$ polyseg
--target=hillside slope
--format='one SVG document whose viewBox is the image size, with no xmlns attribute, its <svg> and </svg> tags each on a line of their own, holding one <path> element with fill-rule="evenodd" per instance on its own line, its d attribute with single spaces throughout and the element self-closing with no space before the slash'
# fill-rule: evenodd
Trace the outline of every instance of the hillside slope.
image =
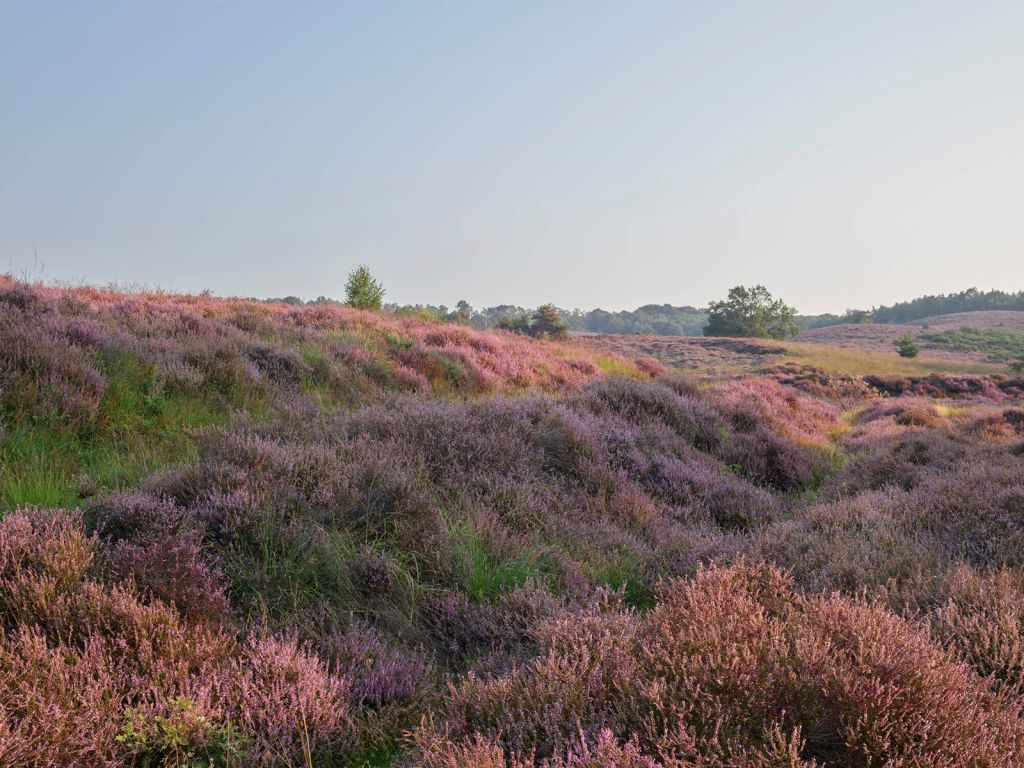
<svg viewBox="0 0 1024 768">
<path fill-rule="evenodd" d="M 0 764 L 7 766 L 376 766 L 564 768 L 904 764 L 1014 766 L 1024 761 L 1023 679 L 1014 643 L 1023 631 L 1024 390 L 992 377 L 886 378 L 873 388 L 860 379 L 784 368 L 751 376 L 725 356 L 773 354 L 752 341 L 712 347 L 699 378 L 629 354 L 332 308 L 267 305 L 244 301 L 33 286 L 4 279 L 0 294 Z"/>
<path fill-rule="evenodd" d="M 957 345 L 945 348 L 930 342 L 926 336 L 958 331 L 964 328 L 978 329 L 994 334 L 1008 334 L 1024 336 L 1024 311 L 979 311 L 936 316 L 904 324 L 843 324 L 801 331 L 797 336 L 796 341 L 831 346 L 889 352 L 898 338 L 909 332 L 919 339 L 920 345 L 928 356 L 943 359 L 994 362 L 1004 358 L 993 357 L 991 353 Z"/>
</svg>

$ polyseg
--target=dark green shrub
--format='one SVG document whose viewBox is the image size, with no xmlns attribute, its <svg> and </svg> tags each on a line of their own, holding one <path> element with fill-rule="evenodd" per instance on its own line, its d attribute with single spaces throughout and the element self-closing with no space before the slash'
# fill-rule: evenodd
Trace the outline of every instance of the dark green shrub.
<svg viewBox="0 0 1024 768">
<path fill-rule="evenodd" d="M 919 348 L 912 335 L 908 332 L 897 340 L 894 345 L 899 355 L 906 358 L 915 358 L 919 353 Z"/>
</svg>

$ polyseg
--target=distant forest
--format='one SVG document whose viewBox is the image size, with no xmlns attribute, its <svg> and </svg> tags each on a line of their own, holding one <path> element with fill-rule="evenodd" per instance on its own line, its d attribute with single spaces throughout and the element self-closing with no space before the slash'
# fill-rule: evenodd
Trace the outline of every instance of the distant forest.
<svg viewBox="0 0 1024 768">
<path fill-rule="evenodd" d="M 930 295 L 869 310 L 848 310 L 843 314 L 797 315 L 796 323 L 802 330 L 846 323 L 868 323 L 891 324 L 904 323 L 936 315 L 988 310 L 1024 310 L 1024 292 L 984 291 L 971 288 L 964 291 L 943 295 Z M 660 335 L 665 336 L 700 336 L 707 321 L 706 308 L 650 304 L 631 311 L 579 310 L 558 309 L 569 330 L 576 332 Z M 503 320 L 513 320 L 529 316 L 533 310 L 515 305 L 503 305 L 478 309 L 461 300 L 452 308 L 442 305 L 409 305 L 385 304 L 383 310 L 394 314 L 467 324 L 480 329 L 494 328 Z M 342 303 L 337 300 L 322 296 L 310 302 L 292 296 L 271 300 L 293 304 Z"/>
<path fill-rule="evenodd" d="M 876 308 L 871 312 L 874 323 L 903 323 L 931 316 L 976 311 L 999 310 L 1009 310 L 1024 311 L 1024 290 L 1013 293 L 995 290 L 984 292 L 971 288 L 962 292 L 945 295 L 924 296 L 913 300 Z"/>
</svg>

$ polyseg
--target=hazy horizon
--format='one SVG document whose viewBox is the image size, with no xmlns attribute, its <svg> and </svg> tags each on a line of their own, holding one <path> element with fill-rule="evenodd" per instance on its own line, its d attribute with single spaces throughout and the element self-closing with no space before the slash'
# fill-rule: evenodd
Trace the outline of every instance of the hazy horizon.
<svg viewBox="0 0 1024 768">
<path fill-rule="evenodd" d="M 46 281 L 143 284 L 174 291 L 260 296 L 340 296 L 346 274 L 358 263 L 368 264 L 397 303 L 535 306 L 550 301 L 567 308 L 622 310 L 650 304 L 703 306 L 737 284 L 761 283 L 804 314 L 843 311 L 969 288 L 1024 289 L 1024 224 L 1016 192 L 1024 171 L 1024 45 L 1024 4 L 996 3 L 811 5 L 649 3 L 638 9 L 587 3 L 374 7 L 316 2 L 294 8 L 186 3 L 167 8 L 51 3 L 0 9 L 0 269 L 32 272 L 37 251 Z"/>
</svg>

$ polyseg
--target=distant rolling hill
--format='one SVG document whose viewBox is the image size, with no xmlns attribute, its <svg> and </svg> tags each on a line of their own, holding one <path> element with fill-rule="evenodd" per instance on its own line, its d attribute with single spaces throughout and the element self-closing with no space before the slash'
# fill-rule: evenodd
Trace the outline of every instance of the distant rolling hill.
<svg viewBox="0 0 1024 768">
<path fill-rule="evenodd" d="M 1024 311 L 992 310 L 939 315 L 901 324 L 843 324 L 801 331 L 796 341 L 878 351 L 892 351 L 894 342 L 900 337 L 909 332 L 917 339 L 924 355 L 951 359 L 998 362 L 1014 359 L 1024 355 Z"/>
</svg>

